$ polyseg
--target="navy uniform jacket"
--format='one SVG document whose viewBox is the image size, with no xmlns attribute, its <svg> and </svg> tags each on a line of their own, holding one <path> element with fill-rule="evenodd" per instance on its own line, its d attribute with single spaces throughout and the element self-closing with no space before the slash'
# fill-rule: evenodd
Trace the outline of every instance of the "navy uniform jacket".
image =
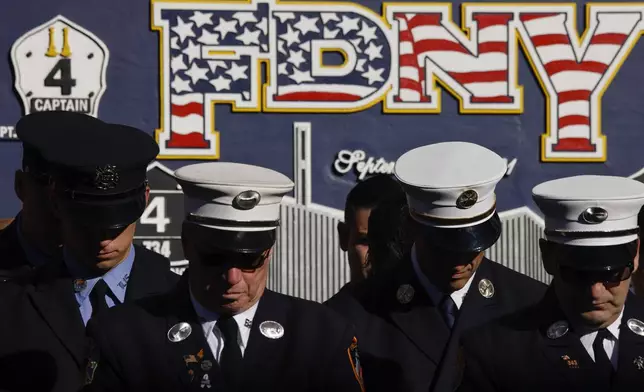
<svg viewBox="0 0 644 392">
<path fill-rule="evenodd" d="M 72 278 L 65 275 L 63 264 L 51 263 L 36 270 L 36 274 L 28 282 L 6 281 L 0 283 L 0 337 L 0 391 L 53 391 L 68 392 L 78 390 L 85 382 L 85 368 L 90 349 L 84 326 L 74 294 Z M 178 276 L 171 272 L 168 259 L 142 247 L 136 246 L 136 254 L 126 292 L 125 303 L 168 290 L 176 284 Z"/>
<path fill-rule="evenodd" d="M 4 276 L 20 269 L 26 270 L 31 268 L 25 253 L 20 244 L 17 231 L 17 222 L 15 218 L 12 222 L 0 231 L 0 277 Z"/>
<path fill-rule="evenodd" d="M 89 323 L 87 332 L 94 338 L 100 355 L 91 359 L 99 364 L 88 391 L 176 391 L 199 390 L 225 391 L 221 371 L 209 347 L 189 297 L 188 280 L 186 276 L 172 292 L 112 309 Z M 244 377 L 241 391 L 305 392 L 310 391 L 341 392 L 361 392 L 359 365 L 354 363 L 357 352 L 353 348 L 354 336 L 353 329 L 338 315 L 323 305 L 266 290 L 260 299 L 243 359 Z M 182 321 L 191 325 L 191 334 L 184 340 L 172 343 L 168 337 L 168 330 Z M 283 326 L 284 333 L 281 338 L 269 339 L 260 332 L 262 321 L 276 321 Z M 205 375 L 212 389 L 201 388 Z"/>
<path fill-rule="evenodd" d="M 599 371 L 577 335 L 572 331 L 556 339 L 548 338 L 547 330 L 556 321 L 565 320 L 553 290 L 549 290 L 543 301 L 535 306 L 505 317 L 478 329 L 468 332 L 462 339 L 465 368 L 463 379 L 459 392 L 473 391 L 490 392 L 514 391 L 541 392 L 601 391 L 607 392 L 644 390 L 644 336 L 634 333 L 626 324 L 632 318 L 644 321 L 644 301 L 631 294 L 627 298 L 619 334 L 617 371 L 611 386 L 609 379 L 601 378 Z"/>
<path fill-rule="evenodd" d="M 546 285 L 486 259 L 482 261 L 465 298 L 451 334 L 441 315 L 426 293 L 425 289 L 416 276 L 408 258 L 394 273 L 379 280 L 368 280 L 350 290 L 344 289 L 326 303 L 354 323 L 360 344 L 366 391 L 401 392 L 450 392 L 455 389 L 460 376 L 457 372 L 458 341 L 462 331 L 537 302 L 545 293 Z M 495 292 L 491 298 L 486 298 L 480 294 L 478 286 L 481 279 L 488 279 L 494 286 Z M 409 303 L 402 303 L 398 299 L 398 289 L 404 285 L 411 285 L 414 294 Z"/>
</svg>

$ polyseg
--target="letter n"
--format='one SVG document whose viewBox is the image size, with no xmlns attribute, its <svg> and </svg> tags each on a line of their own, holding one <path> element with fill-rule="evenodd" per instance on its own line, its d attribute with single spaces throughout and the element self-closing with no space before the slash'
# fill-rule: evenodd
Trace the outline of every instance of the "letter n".
<svg viewBox="0 0 644 392">
<path fill-rule="evenodd" d="M 398 37 L 395 70 L 398 74 L 393 77 L 393 87 L 386 99 L 386 111 L 417 111 L 440 112 L 441 90 L 434 84 L 437 80 L 459 100 L 461 112 L 484 112 L 517 113 L 521 111 L 520 89 L 516 87 L 516 51 L 514 35 L 513 11 L 500 12 L 493 9 L 467 7 L 463 20 L 464 28 L 470 32 L 467 36 L 452 22 L 450 6 L 421 4 L 397 6 L 393 4 L 386 7 L 386 15 Z"/>
</svg>

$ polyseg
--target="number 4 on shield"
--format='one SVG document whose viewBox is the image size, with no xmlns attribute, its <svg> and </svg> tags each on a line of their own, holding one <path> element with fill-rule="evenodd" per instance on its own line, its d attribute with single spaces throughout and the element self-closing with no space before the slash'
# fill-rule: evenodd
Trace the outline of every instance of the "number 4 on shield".
<svg viewBox="0 0 644 392">
<path fill-rule="evenodd" d="M 49 27 L 49 45 L 48 50 L 45 55 L 48 57 L 55 57 L 59 55 L 62 57 L 54 66 L 47 75 L 44 80 L 44 85 L 48 87 L 59 87 L 63 96 L 71 95 L 72 91 L 72 87 L 76 87 L 76 80 L 72 78 L 71 63 L 71 51 L 68 39 L 69 28 L 63 28 L 63 46 L 62 51 L 58 54 L 55 42 L 55 27 Z M 56 78 L 57 73 L 60 73 L 60 77 Z"/>
<path fill-rule="evenodd" d="M 166 227 L 171 221 L 166 214 L 166 206 L 165 197 L 161 196 L 155 196 L 151 201 L 141 216 L 140 221 L 143 224 L 151 224 L 156 225 L 156 231 L 159 233 L 166 233 Z M 154 211 L 157 216 L 151 216 Z"/>
</svg>

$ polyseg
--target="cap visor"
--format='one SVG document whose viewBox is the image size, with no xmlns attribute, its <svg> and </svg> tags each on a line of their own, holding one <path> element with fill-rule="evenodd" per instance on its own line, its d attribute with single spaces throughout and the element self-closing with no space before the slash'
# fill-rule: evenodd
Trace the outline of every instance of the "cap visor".
<svg viewBox="0 0 644 392">
<path fill-rule="evenodd" d="M 486 221 L 473 226 L 460 228 L 438 228 L 430 226 L 423 226 L 424 234 L 427 242 L 433 246 L 439 248 L 447 249 L 452 251 L 475 252 L 483 251 L 494 245 L 500 236 L 502 228 L 501 222 L 497 212 L 492 217 Z"/>
<path fill-rule="evenodd" d="M 79 224 L 85 226 L 105 228 L 114 228 L 125 227 L 137 221 L 144 211 L 146 206 L 145 193 L 143 192 L 119 199 L 111 198 L 104 200 L 100 198 L 80 200 L 72 199 L 67 199 L 63 201 L 62 208 L 67 216 Z"/>
<path fill-rule="evenodd" d="M 184 223 L 184 235 L 188 235 L 198 241 L 207 241 L 208 245 L 220 250 L 238 253 L 261 253 L 275 245 L 276 229 L 257 231 L 235 231 L 218 229 L 189 222 Z"/>
<path fill-rule="evenodd" d="M 557 261 L 559 265 L 576 269 L 582 271 L 608 271 L 623 268 L 633 262 L 637 248 L 635 244 L 629 243 L 609 246 L 586 246 L 558 245 L 558 250 Z"/>
</svg>

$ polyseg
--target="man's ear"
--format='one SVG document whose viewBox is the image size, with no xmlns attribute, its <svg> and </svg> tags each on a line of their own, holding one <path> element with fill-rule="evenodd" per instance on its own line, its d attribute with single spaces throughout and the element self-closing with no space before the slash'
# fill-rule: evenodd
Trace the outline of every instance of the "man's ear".
<svg viewBox="0 0 644 392">
<path fill-rule="evenodd" d="M 553 250 L 547 240 L 541 238 L 539 241 L 540 250 L 541 250 L 542 261 L 544 268 L 549 274 L 554 276 L 557 267 L 554 258 Z"/>
<path fill-rule="evenodd" d="M 149 185 L 146 185 L 145 195 L 146 205 L 147 206 L 149 202 L 150 190 L 150 189 Z"/>
<path fill-rule="evenodd" d="M 21 170 L 16 170 L 15 174 L 14 175 L 14 190 L 16 195 L 22 203 L 23 201 L 24 203 L 24 195 L 25 177 L 24 179 L 25 173 Z"/>
<path fill-rule="evenodd" d="M 348 242 L 349 236 L 348 225 L 344 222 L 339 222 L 337 226 L 340 247 L 345 253 L 348 249 Z"/>
<path fill-rule="evenodd" d="M 637 252 L 634 258 L 634 272 L 638 270 L 639 264 L 639 259 L 641 248 L 640 249 L 641 244 L 641 240 L 638 236 L 637 243 Z"/>
<path fill-rule="evenodd" d="M 273 252 L 274 248 L 274 246 L 272 247 L 266 251 L 265 258 L 265 264 L 269 263 L 272 257 Z"/>
</svg>

